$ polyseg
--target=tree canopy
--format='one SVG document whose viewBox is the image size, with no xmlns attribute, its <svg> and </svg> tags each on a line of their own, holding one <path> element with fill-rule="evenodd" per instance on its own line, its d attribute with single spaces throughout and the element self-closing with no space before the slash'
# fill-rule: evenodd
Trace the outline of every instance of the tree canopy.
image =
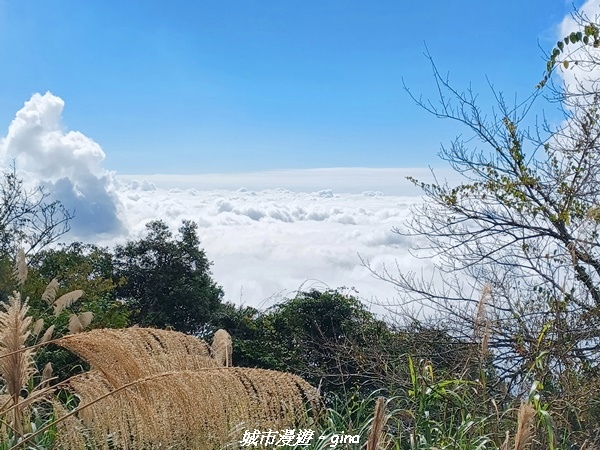
<svg viewBox="0 0 600 450">
<path fill-rule="evenodd" d="M 116 246 L 114 254 L 115 277 L 124 281 L 117 289 L 117 296 L 130 308 L 132 321 L 142 326 L 151 326 L 192 333 L 201 333 L 205 328 L 222 302 L 223 290 L 213 281 L 210 269 L 210 263 L 200 245 L 197 233 L 197 224 L 191 221 L 184 220 L 179 230 L 179 238 L 174 238 L 167 225 L 161 221 L 153 221 L 147 224 L 148 235 L 136 241 L 131 241 L 123 245 Z"/>
</svg>

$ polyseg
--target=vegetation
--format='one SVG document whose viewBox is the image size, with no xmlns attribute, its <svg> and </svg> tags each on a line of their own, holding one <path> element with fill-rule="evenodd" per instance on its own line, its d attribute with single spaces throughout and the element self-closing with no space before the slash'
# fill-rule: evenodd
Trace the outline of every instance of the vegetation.
<svg viewBox="0 0 600 450">
<path fill-rule="evenodd" d="M 476 94 L 457 91 L 432 65 L 440 94 L 440 108 L 417 99 L 420 105 L 438 117 L 451 118 L 466 126 L 484 147 L 471 150 L 472 139 L 457 140 L 440 155 L 466 178 L 459 186 L 415 181 L 430 200 L 416 208 L 406 235 L 424 237 L 430 245 L 423 249 L 437 262 L 442 289 L 411 274 L 374 273 L 395 285 L 403 302 L 401 314 L 384 320 L 374 315 L 349 289 L 306 290 L 264 311 L 225 303 L 223 290 L 213 280 L 193 222 L 183 221 L 176 238 L 162 221 L 149 222 L 147 236 L 110 250 L 82 243 L 48 248 L 65 230 L 70 216 L 56 203 L 48 205 L 28 198 L 15 174 L 5 174 L 0 215 L 0 449 L 179 449 L 237 448 L 245 438 L 270 446 L 278 432 L 288 449 L 301 444 L 289 433 L 293 427 L 313 438 L 302 448 L 327 448 L 427 450 L 440 449 L 590 449 L 600 447 L 600 331 L 600 181 L 599 177 L 600 97 L 593 69 L 598 67 L 599 23 L 579 15 L 580 28 L 559 42 L 548 57 L 547 73 L 527 101 L 509 107 L 499 94 L 497 115 L 486 115 L 476 103 Z M 564 107 L 564 120 L 558 127 L 542 126 L 532 132 L 524 128 L 525 118 L 546 91 Z M 564 87 L 552 85 L 552 73 L 579 67 L 587 75 Z M 28 248 L 12 261 L 12 251 L 20 242 Z"/>
<path fill-rule="evenodd" d="M 229 335 L 221 329 L 211 347 L 195 337 L 172 331 L 134 327 L 117 330 L 99 329 L 81 333 L 91 320 L 91 313 L 70 314 L 68 335 L 50 341 L 54 326 L 50 326 L 34 346 L 25 345 L 32 334 L 39 335 L 44 325 L 42 320 L 33 324 L 27 300 L 22 300 L 20 292 L 14 292 L 0 314 L 0 374 L 6 391 L 0 410 L 0 439 L 16 448 L 33 443 L 35 449 L 41 440 L 62 449 L 103 448 L 144 449 L 159 448 L 204 449 L 227 444 L 233 431 L 243 425 L 262 428 L 282 428 L 308 425 L 307 404 L 316 415 L 320 403 L 316 390 L 303 380 L 293 374 L 257 369 L 229 367 L 231 349 Z M 34 360 L 35 349 L 51 342 L 84 358 L 92 369 L 51 386 L 51 365 L 45 368 L 38 383 Z M 41 297 L 51 304 L 57 316 L 81 297 L 83 291 L 73 291 L 56 299 L 57 284 L 54 279 Z M 15 275 L 20 286 L 27 277 L 24 252 L 20 251 Z M 41 417 L 39 423 L 31 420 L 36 414 Z M 71 400 L 65 403 L 60 401 L 61 396 Z"/>
<path fill-rule="evenodd" d="M 116 246 L 114 258 L 115 276 L 126 280 L 117 289 L 117 294 L 125 303 L 132 314 L 131 320 L 141 326 L 167 327 L 179 331 L 191 333 L 201 333 L 222 301 L 223 291 L 212 279 L 209 269 L 210 264 L 199 244 L 196 223 L 185 220 L 179 230 L 181 240 L 172 240 L 172 234 L 165 223 L 160 221 L 154 221 L 147 224 L 148 236 L 136 242 L 130 242 L 123 246 Z"/>
<path fill-rule="evenodd" d="M 13 254 L 18 246 L 25 246 L 27 254 L 34 254 L 55 242 L 70 230 L 69 221 L 74 217 L 59 201 L 47 202 L 49 195 L 41 186 L 36 189 L 26 189 L 23 185 L 23 181 L 17 177 L 16 168 L 13 163 L 12 169 L 3 171 L 0 183 L 0 256 L 9 257 Z"/>
</svg>

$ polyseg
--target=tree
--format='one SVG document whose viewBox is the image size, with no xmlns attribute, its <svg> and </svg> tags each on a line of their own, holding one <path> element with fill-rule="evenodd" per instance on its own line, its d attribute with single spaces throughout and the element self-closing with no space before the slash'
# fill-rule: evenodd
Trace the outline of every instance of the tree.
<svg viewBox="0 0 600 450">
<path fill-rule="evenodd" d="M 49 195 L 42 187 L 29 190 L 23 186 L 23 180 L 17 177 L 14 163 L 10 171 L 3 171 L 3 177 L 0 183 L 0 253 L 6 256 L 14 254 L 17 247 L 24 246 L 28 255 L 33 254 L 55 242 L 70 230 L 69 222 L 74 216 L 59 201 L 47 202 Z"/>
<path fill-rule="evenodd" d="M 395 229 L 398 234 L 422 237 L 429 244 L 412 249 L 422 257 L 434 258 L 439 277 L 439 284 L 417 278 L 414 273 L 373 273 L 396 286 L 403 305 L 419 305 L 432 312 L 428 319 L 448 326 L 454 336 L 475 341 L 485 336 L 495 369 L 513 392 L 528 390 L 533 377 L 543 382 L 547 390 L 559 395 L 569 389 L 566 383 L 573 375 L 593 377 L 600 365 L 600 255 L 600 169 L 600 96 L 564 90 L 558 101 L 571 100 L 564 108 L 564 122 L 555 127 L 545 124 L 531 131 L 523 125 L 535 102 L 542 101 L 541 90 L 534 91 L 522 104 L 508 105 L 496 91 L 497 108 L 489 115 L 479 107 L 474 92 L 458 92 L 431 62 L 439 94 L 439 103 L 425 102 L 413 96 L 417 104 L 437 117 L 452 119 L 466 127 L 470 135 L 442 148 L 440 155 L 465 180 L 456 187 L 436 181 L 429 184 L 408 178 L 422 188 L 428 202 L 414 208 L 406 231 Z M 483 147 L 472 148 L 475 142 Z M 488 292 L 479 299 L 479 292 Z M 408 306 L 402 313 L 409 315 Z"/>
<path fill-rule="evenodd" d="M 54 326 L 54 336 L 61 336 L 69 333 L 70 317 L 71 313 L 80 314 L 90 311 L 93 316 L 90 328 L 122 328 L 128 325 L 129 310 L 115 298 L 117 283 L 114 279 L 112 263 L 112 254 L 106 249 L 95 245 L 76 242 L 69 245 L 62 244 L 56 249 L 47 249 L 38 253 L 35 263 L 30 264 L 27 280 L 22 289 L 22 294 L 29 298 L 29 311 L 34 320 L 43 319 L 46 327 Z M 43 367 L 50 361 L 55 369 L 55 374 L 61 380 L 80 372 L 85 368 L 85 363 L 82 359 L 59 347 L 51 345 L 36 352 L 36 360 L 39 367 Z M 83 296 L 67 310 L 57 315 L 50 304 L 42 298 L 46 288 L 55 279 L 58 299 L 64 293 L 82 289 Z M 5 289 L 10 289 L 10 284 Z"/>
<path fill-rule="evenodd" d="M 331 394 L 347 395 L 350 391 L 368 395 L 377 389 L 385 389 L 392 393 L 404 392 L 409 386 L 408 361 L 410 356 L 417 362 L 425 360 L 431 361 L 440 373 L 460 373 L 464 368 L 469 345 L 453 339 L 442 330 L 428 329 L 414 324 L 404 329 L 394 329 L 371 313 L 357 297 L 338 289 L 322 291 L 314 289 L 298 293 L 294 298 L 287 299 L 264 311 L 249 307 L 236 307 L 226 304 L 215 321 L 216 326 L 226 328 L 232 337 L 234 365 L 287 371 L 301 376 L 314 385 L 319 385 L 326 398 Z"/>
<path fill-rule="evenodd" d="M 117 290 L 117 294 L 131 311 L 133 322 L 143 326 L 151 326 L 191 333 L 201 333 L 211 319 L 221 303 L 224 291 L 211 279 L 210 265 L 197 235 L 197 224 L 191 221 L 184 220 L 179 230 L 180 235 L 179 239 L 174 239 L 167 225 L 161 221 L 153 221 L 147 224 L 148 236 L 137 241 L 131 241 L 115 248 L 114 264 L 116 278 L 124 278 L 124 282 Z"/>
<path fill-rule="evenodd" d="M 118 301 L 116 291 L 120 282 L 114 274 L 113 255 L 107 248 L 103 248 L 93 244 L 86 244 L 79 242 L 75 242 L 68 245 L 62 243 L 57 249 L 45 250 L 40 253 L 37 262 L 31 265 L 29 280 L 26 293 L 32 298 L 30 305 L 35 316 L 39 308 L 47 308 L 47 304 L 40 300 L 45 286 L 55 277 L 60 287 L 68 292 L 77 289 L 83 290 L 85 294 L 77 304 L 76 310 L 91 311 L 94 315 L 94 328 L 122 328 L 128 325 L 128 320 L 129 311 L 123 303 Z"/>
</svg>

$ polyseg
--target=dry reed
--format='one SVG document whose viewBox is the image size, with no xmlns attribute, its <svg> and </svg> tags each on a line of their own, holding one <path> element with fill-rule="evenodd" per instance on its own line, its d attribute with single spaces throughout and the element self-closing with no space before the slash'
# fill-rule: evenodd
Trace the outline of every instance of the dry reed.
<svg viewBox="0 0 600 450">
<path fill-rule="evenodd" d="M 23 433 L 20 403 L 20 392 L 22 387 L 26 385 L 29 379 L 35 371 L 33 358 L 34 350 L 27 349 L 25 343 L 30 334 L 31 317 L 27 316 L 28 308 L 27 300 L 22 301 L 20 294 L 16 292 L 9 298 L 8 303 L 0 303 L 4 310 L 0 312 L 0 377 L 5 380 L 6 391 L 11 400 L 10 405 L 12 409 L 10 424 L 19 434 Z"/>
<path fill-rule="evenodd" d="M 209 347 L 204 341 L 182 333 L 157 329 L 132 327 L 125 329 L 97 329 L 65 337 L 57 341 L 56 344 L 73 352 L 89 362 L 90 366 L 101 370 L 108 381 L 115 387 L 147 376 L 164 372 L 183 370 L 192 370 L 208 367 L 216 367 L 217 363 L 210 357 Z"/>
<path fill-rule="evenodd" d="M 60 297 L 53 303 L 54 311 L 54 315 L 59 315 L 62 311 L 64 309 L 70 306 L 80 298 L 84 294 L 84 290 L 75 290 L 65 294 Z"/>
<path fill-rule="evenodd" d="M 383 430 L 386 423 L 387 419 L 385 412 L 386 409 L 385 398 L 379 397 L 376 402 L 371 430 L 368 437 L 366 448 L 366 450 L 377 450 L 379 447 L 379 445 L 383 438 Z"/>
<path fill-rule="evenodd" d="M 534 422 L 536 412 L 530 402 L 523 402 L 520 407 L 518 413 L 517 431 L 515 437 L 515 441 L 514 450 L 524 450 L 531 440 L 533 436 Z"/>
<path fill-rule="evenodd" d="M 474 338 L 480 342 L 481 355 L 485 357 L 488 353 L 489 340 L 491 328 L 491 322 L 488 316 L 487 307 L 491 300 L 492 296 L 492 292 L 491 285 L 488 283 L 483 286 L 474 321 Z"/>
<path fill-rule="evenodd" d="M 18 284 L 18 285 L 22 286 L 26 280 L 28 273 L 28 269 L 26 261 L 26 257 L 24 249 L 20 248 L 17 253 L 13 275 Z"/>
<path fill-rule="evenodd" d="M 220 329 L 215 332 L 215 334 L 213 338 L 213 342 L 211 348 L 212 355 L 219 365 L 227 367 L 232 367 L 232 355 L 233 349 L 231 336 L 224 329 Z"/>
<path fill-rule="evenodd" d="M 66 450 L 86 448 L 90 445 L 99 449 L 207 449 L 231 443 L 233 433 L 244 428 L 279 429 L 308 425 L 310 420 L 306 407 L 311 406 L 316 415 L 321 408 L 318 392 L 302 379 L 292 374 L 267 370 L 231 367 L 232 347 L 231 336 L 224 330 L 217 330 L 211 348 L 203 341 L 181 333 L 156 329 L 132 328 L 121 330 L 106 329 L 82 332 L 93 320 L 90 311 L 71 316 L 68 324 L 71 334 L 52 342 L 81 356 L 93 368 L 90 372 L 75 376 L 60 384 L 79 399 L 79 406 L 71 411 L 49 397 L 56 389 L 48 385 L 52 379 L 52 367 L 49 363 L 43 370 L 41 382 L 23 399 L 18 395 L 34 373 L 33 352 L 41 343 L 51 340 L 55 325 L 48 327 L 35 347 L 26 347 L 25 343 L 32 330 L 36 339 L 43 330 L 44 320 L 38 320 L 33 327 L 26 300 L 22 302 L 20 294 L 15 292 L 0 314 L 0 375 L 5 381 L 7 395 L 0 395 L 0 415 L 10 419 L 0 421 L 0 439 L 14 432 L 24 436 L 23 422 L 29 423 L 29 407 L 39 401 L 49 401 L 53 406 L 57 419 L 36 430 L 27 428 L 28 435 L 19 446 L 54 426 L 58 426 L 57 447 Z M 56 316 L 83 295 L 83 290 L 75 290 L 56 298 L 60 286 L 54 278 L 43 292 L 42 300 L 53 306 Z M 21 286 L 26 280 L 27 270 L 24 251 L 20 250 L 17 256 L 14 275 Z"/>
<path fill-rule="evenodd" d="M 124 449 L 157 448 L 161 445 L 184 449 L 188 448 L 201 449 L 227 444 L 232 429 L 246 428 L 275 429 L 307 424 L 306 405 L 311 404 L 316 412 L 321 404 L 316 390 L 300 378 L 288 373 L 257 369 L 221 367 L 222 359 L 216 361 L 210 357 L 208 346 L 203 341 L 178 332 L 141 328 L 131 328 L 122 330 L 94 330 L 60 339 L 57 344 L 76 353 L 88 361 L 95 370 L 72 378 L 68 382 L 68 389 L 80 399 L 80 405 L 90 404 L 76 413 L 81 426 L 89 429 L 88 438 L 100 448 L 108 448 L 107 435 L 111 436 L 112 443 Z M 69 427 L 61 424 L 60 433 L 69 434 Z M 72 439 L 65 436 L 65 443 Z"/>
<path fill-rule="evenodd" d="M 54 302 L 59 289 L 59 285 L 58 280 L 55 278 L 51 280 L 51 281 L 47 286 L 44 292 L 41 297 L 42 300 L 46 302 L 51 306 Z"/>
<path fill-rule="evenodd" d="M 306 403 L 318 408 L 318 398 L 314 389 L 301 378 L 287 373 L 258 369 L 220 367 L 193 371 L 172 372 L 153 376 L 143 382 L 121 390 L 116 390 L 98 370 L 74 377 L 69 382 L 69 387 L 76 396 L 81 399 L 81 405 L 92 404 L 82 409 L 77 415 L 81 425 L 89 430 L 87 437 L 98 449 L 108 449 L 107 435 L 111 436 L 112 444 L 124 449 L 178 448 L 183 449 L 209 449 L 232 443 L 231 430 L 240 428 L 279 429 L 307 425 Z M 61 434 L 69 434 L 69 427 L 61 426 Z M 102 397 L 102 401 L 91 403 L 96 399 Z"/>
</svg>

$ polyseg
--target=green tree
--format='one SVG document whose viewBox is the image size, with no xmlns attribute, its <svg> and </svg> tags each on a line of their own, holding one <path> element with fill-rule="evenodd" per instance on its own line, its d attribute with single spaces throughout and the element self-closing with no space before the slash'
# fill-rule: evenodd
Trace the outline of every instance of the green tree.
<svg viewBox="0 0 600 450">
<path fill-rule="evenodd" d="M 214 326 L 225 328 L 232 335 L 234 365 L 288 371 L 301 376 L 315 385 L 320 385 L 323 393 L 345 395 L 352 391 L 367 395 L 378 389 L 384 389 L 396 393 L 408 388 L 408 360 L 410 356 L 417 361 L 426 360 L 432 362 L 441 373 L 455 374 L 463 371 L 470 346 L 453 339 L 442 330 L 428 329 L 415 323 L 403 330 L 393 328 L 370 312 L 358 298 L 339 289 L 324 290 L 311 290 L 302 292 L 264 311 L 249 307 L 237 307 L 228 304 L 221 310 Z"/>
<path fill-rule="evenodd" d="M 114 273 L 113 256 L 109 249 L 90 244 L 76 242 L 68 245 L 62 244 L 59 248 L 40 252 L 36 262 L 31 264 L 26 293 L 31 297 L 30 308 L 34 314 L 39 310 L 47 309 L 48 305 L 41 300 L 41 296 L 46 286 L 52 279 L 56 278 L 62 291 L 68 292 L 79 288 L 84 291 L 83 297 L 74 307 L 74 312 L 83 311 L 91 311 L 94 315 L 93 328 L 122 328 L 127 326 L 129 322 L 129 312 L 125 304 L 117 300 L 117 288 L 123 280 L 119 280 Z"/>
<path fill-rule="evenodd" d="M 30 264 L 27 281 L 22 289 L 23 294 L 29 297 L 30 313 L 35 320 L 43 319 L 46 327 L 55 326 L 54 336 L 58 337 L 69 333 L 69 318 L 72 313 L 79 314 L 89 311 L 94 315 L 89 328 L 122 328 L 128 325 L 129 311 L 122 302 L 117 301 L 116 294 L 117 280 L 113 279 L 112 254 L 106 249 L 95 245 L 76 242 L 69 245 L 64 244 L 55 249 L 44 250 L 38 254 L 34 263 Z M 43 367 L 50 361 L 55 369 L 55 375 L 61 379 L 65 379 L 87 368 L 85 362 L 73 354 L 57 346 L 49 345 L 36 353 L 36 360 L 39 367 Z M 67 310 L 55 316 L 53 308 L 41 298 L 46 287 L 55 278 L 59 287 L 57 297 L 65 293 L 80 289 L 84 291 L 83 296 Z"/>
<path fill-rule="evenodd" d="M 175 240 L 166 223 L 159 221 L 153 221 L 147 224 L 148 236 L 115 248 L 114 259 L 115 274 L 117 278 L 123 278 L 124 282 L 117 289 L 118 297 L 130 308 L 132 321 L 142 326 L 152 326 L 162 328 L 171 328 L 178 331 L 197 334 L 202 333 L 221 304 L 223 295 L 222 289 L 213 281 L 209 262 L 200 246 L 196 223 L 184 220 L 179 230 L 179 238 Z"/>
</svg>

